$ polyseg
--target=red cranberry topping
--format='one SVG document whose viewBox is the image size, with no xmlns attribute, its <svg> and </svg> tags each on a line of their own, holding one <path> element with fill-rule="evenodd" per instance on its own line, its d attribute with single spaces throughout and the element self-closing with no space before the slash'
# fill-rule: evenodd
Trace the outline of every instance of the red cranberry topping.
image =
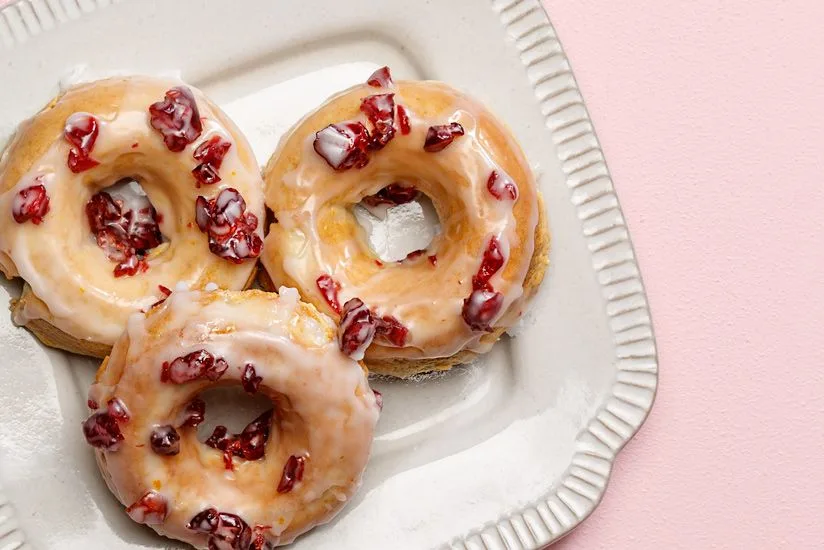
<svg viewBox="0 0 824 550">
<path fill-rule="evenodd" d="M 196 427 L 204 421 L 206 405 L 202 399 L 196 397 L 190 401 L 177 418 L 177 423 L 178 427 Z"/>
<path fill-rule="evenodd" d="M 161 372 L 161 382 L 168 383 L 181 384 L 203 378 L 213 381 L 219 380 L 229 366 L 223 358 L 214 356 L 206 350 L 199 350 L 174 359 L 171 363 L 163 362 Z"/>
<path fill-rule="evenodd" d="M 424 149 L 427 152 L 437 152 L 441 151 L 451 144 L 456 137 L 464 135 L 464 128 L 458 123 L 454 122 L 447 125 L 441 125 L 431 126 L 428 130 L 425 140 Z"/>
<path fill-rule="evenodd" d="M 73 173 L 79 173 L 97 166 L 99 162 L 91 158 L 90 155 L 99 133 L 99 124 L 95 117 L 86 113 L 75 113 L 66 120 L 64 131 L 64 137 L 72 146 L 69 152 L 67 162 L 68 166 Z"/>
<path fill-rule="evenodd" d="M 431 255 L 427 257 L 429 261 L 432 265 L 433 266 L 437 266 L 438 260 L 437 255 Z"/>
<path fill-rule="evenodd" d="M 124 403 L 117 397 L 110 399 L 107 403 L 107 410 L 110 415 L 115 418 L 116 421 L 121 422 L 128 422 L 130 418 L 129 412 Z"/>
<path fill-rule="evenodd" d="M 180 436 L 174 427 L 170 425 L 155 427 L 150 436 L 150 442 L 152 450 L 159 455 L 173 456 L 178 454 L 180 450 Z"/>
<path fill-rule="evenodd" d="M 349 122 L 330 125 L 316 133 L 315 139 L 313 143 L 314 150 L 336 171 L 343 171 L 353 168 L 362 168 L 369 163 L 368 151 L 371 139 L 367 129 L 361 122 Z"/>
<path fill-rule="evenodd" d="M 404 259 L 399 261 L 400 262 L 406 261 L 409 260 L 413 260 L 419 257 L 425 253 L 425 249 L 418 249 L 420 250 L 415 250 L 407 254 L 407 255 Z"/>
<path fill-rule="evenodd" d="M 492 237 L 489 242 L 483 256 L 482 262 L 477 273 L 473 278 L 473 290 L 483 289 L 490 290 L 493 288 L 488 284 L 491 277 L 500 270 L 504 263 L 504 255 L 499 241 L 496 237 Z"/>
<path fill-rule="evenodd" d="M 49 198 L 45 187 L 41 182 L 37 184 L 27 187 L 19 191 L 15 196 L 12 203 L 12 214 L 15 221 L 20 224 L 30 221 L 36 225 L 40 224 L 45 216 L 49 211 Z M 35 181 L 42 182 L 42 176 L 38 176 Z"/>
<path fill-rule="evenodd" d="M 158 285 L 158 289 L 163 296 L 157 301 L 153 303 L 150 307 L 150 309 L 156 306 L 162 304 L 170 296 L 172 291 L 168 288 L 162 285 Z"/>
<path fill-rule="evenodd" d="M 201 232 L 207 233 L 210 251 L 217 256 L 238 264 L 248 258 L 256 258 L 260 254 L 263 243 L 261 237 L 255 231 L 258 225 L 258 219 L 253 213 L 247 212 L 245 200 L 237 190 L 232 188 L 225 188 L 215 198 L 208 200 L 200 195 L 196 200 L 195 220 Z"/>
<path fill-rule="evenodd" d="M 275 547 L 274 544 L 266 540 L 265 536 L 261 532 L 257 532 L 254 537 L 250 545 L 249 550 L 274 550 Z M 260 526 L 256 526 L 254 530 L 264 529 L 264 527 Z M 265 529 L 269 529 L 270 527 L 266 525 Z"/>
<path fill-rule="evenodd" d="M 231 142 L 224 140 L 220 135 L 215 135 L 207 141 L 205 141 L 196 148 L 193 155 L 195 159 L 201 161 L 192 171 L 196 181 L 196 188 L 202 185 L 210 185 L 221 181 L 218 172 L 222 164 L 223 159 L 231 146 Z"/>
<path fill-rule="evenodd" d="M 387 204 L 392 206 L 409 203 L 417 198 L 419 193 L 415 187 L 411 186 L 404 186 L 398 183 L 393 183 L 378 191 L 376 194 L 364 197 L 363 202 L 369 206 L 375 207 L 381 204 Z"/>
<path fill-rule="evenodd" d="M 514 201 L 518 196 L 518 188 L 514 181 L 506 174 L 493 170 L 490 175 L 487 182 L 487 189 L 497 200 L 501 201 L 507 199 Z"/>
<path fill-rule="evenodd" d="M 87 405 L 89 409 L 93 410 L 97 410 L 99 407 L 99 405 L 96 400 L 90 399 L 87 400 Z"/>
<path fill-rule="evenodd" d="M 224 452 L 224 459 L 227 469 L 233 469 L 232 457 L 238 457 L 248 460 L 258 460 L 264 456 L 265 446 L 270 434 L 274 414 L 274 410 L 270 409 L 249 423 L 240 434 L 229 435 L 226 427 L 221 425 L 216 426 L 211 436 L 205 441 L 206 445 Z"/>
<path fill-rule="evenodd" d="M 85 209 L 89 225 L 98 245 L 110 260 L 117 263 L 114 272 L 115 276 L 133 275 L 149 268 L 143 258 L 149 250 L 161 244 L 162 238 L 157 219 L 158 215 L 148 199 L 143 200 L 139 199 L 139 206 L 129 209 L 123 200 L 115 200 L 108 192 L 102 191 L 95 194 L 87 203 Z"/>
<path fill-rule="evenodd" d="M 187 525 L 188 529 L 209 535 L 207 547 L 211 550 L 248 550 L 251 544 L 252 530 L 245 521 L 235 514 L 220 512 L 214 508 L 208 508 L 194 516 Z"/>
<path fill-rule="evenodd" d="M 411 127 L 409 117 L 406 108 L 402 105 L 398 104 L 397 108 L 399 127 L 402 135 L 407 135 L 411 132 Z"/>
<path fill-rule="evenodd" d="M 376 335 L 397 347 L 404 347 L 410 329 L 401 324 L 394 316 L 384 316 L 376 320 Z"/>
<path fill-rule="evenodd" d="M 195 515 L 187 524 L 187 529 L 202 533 L 212 533 L 216 530 L 219 523 L 219 512 L 214 508 L 208 508 Z"/>
<path fill-rule="evenodd" d="M 493 290 L 478 289 L 473 291 L 469 297 L 464 300 L 462 311 L 462 316 L 466 323 L 474 330 L 479 330 L 490 331 L 490 324 L 500 310 L 503 303 L 503 295 Z"/>
<path fill-rule="evenodd" d="M 124 438 L 117 423 L 117 419 L 108 412 L 97 412 L 89 417 L 83 424 L 83 430 L 88 445 L 108 451 L 116 451 L 119 447 Z"/>
<path fill-rule="evenodd" d="M 321 292 L 325 300 L 336 313 L 341 314 L 341 309 L 338 294 L 341 288 L 340 284 L 327 274 L 321 274 L 316 281 L 316 285 Z"/>
<path fill-rule="evenodd" d="M 338 333 L 339 345 L 342 352 L 356 360 L 361 360 L 367 347 L 371 344 L 376 332 L 376 321 L 372 313 L 366 305 L 359 298 L 353 298 L 345 303 Z"/>
<path fill-rule="evenodd" d="M 376 70 L 367 80 L 367 84 L 373 87 L 392 87 L 394 84 L 388 66 L 384 66 Z"/>
<path fill-rule="evenodd" d="M 372 95 L 362 99 L 360 109 L 368 118 L 372 125 L 371 138 L 369 146 L 371 150 L 378 150 L 382 148 L 390 141 L 394 138 L 395 130 L 394 122 L 395 112 L 394 94 L 390 93 L 388 94 Z"/>
<path fill-rule="evenodd" d="M 195 141 L 202 134 L 202 124 L 195 99 L 190 89 L 184 86 L 177 86 L 165 92 L 165 99 L 149 106 L 150 120 L 151 126 L 161 134 L 167 148 L 173 152 L 180 152 L 189 144 Z"/>
<path fill-rule="evenodd" d="M 148 491 L 142 497 L 127 508 L 126 512 L 134 522 L 149 525 L 153 525 L 162 524 L 166 519 L 168 512 L 166 498 L 154 491 Z"/>
<path fill-rule="evenodd" d="M 376 403 L 379 409 L 382 410 L 383 406 L 383 400 L 382 393 L 377 390 L 373 390 L 373 392 L 375 397 Z"/>
<path fill-rule="evenodd" d="M 258 390 L 263 377 L 257 376 L 255 368 L 253 364 L 247 363 L 244 368 L 241 378 L 241 383 L 244 390 L 245 391 L 250 394 L 255 394 Z"/>
<path fill-rule="evenodd" d="M 305 465 L 305 457 L 291 455 L 285 464 L 280 482 L 277 489 L 278 493 L 286 493 L 291 491 L 296 483 L 302 481 Z"/>
</svg>

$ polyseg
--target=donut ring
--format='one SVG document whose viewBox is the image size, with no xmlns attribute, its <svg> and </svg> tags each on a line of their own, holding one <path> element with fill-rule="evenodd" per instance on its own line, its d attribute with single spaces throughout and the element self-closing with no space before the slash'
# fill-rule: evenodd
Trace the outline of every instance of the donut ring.
<svg viewBox="0 0 824 550">
<path fill-rule="evenodd" d="M 148 525 L 161 535 L 187 542 L 197 548 L 263 549 L 288 543 L 305 531 L 332 518 L 356 490 L 367 461 L 379 412 L 378 395 L 370 390 L 364 368 L 338 350 L 333 322 L 310 305 L 300 302 L 294 289 L 281 289 L 281 295 L 256 291 L 176 292 L 145 315 L 135 314 L 100 369 L 89 393 L 89 405 L 94 412 L 83 427 L 87 441 L 95 447 L 97 462 L 108 486 L 134 520 Z M 227 438 L 218 426 L 205 445 L 198 441 L 194 427 L 203 420 L 206 405 L 196 397 L 211 386 L 242 385 L 247 392 L 257 392 L 273 400 L 274 420 L 264 414 L 238 436 Z"/>
<path fill-rule="evenodd" d="M 129 314 L 148 307 L 181 282 L 193 289 L 211 284 L 237 290 L 247 287 L 254 277 L 255 261 L 230 255 L 213 238 L 210 200 L 241 206 L 229 189 L 235 189 L 246 203 L 241 231 L 226 232 L 227 247 L 261 243 L 264 208 L 258 164 L 247 141 L 228 117 L 197 90 L 174 82 L 144 77 L 109 79 L 81 85 L 68 90 L 31 119 L 22 124 L 0 161 L 0 269 L 8 278 L 20 277 L 26 282 L 21 298 L 12 304 L 14 322 L 30 329 L 45 344 L 81 354 L 104 357 L 122 331 Z M 139 181 L 149 199 L 135 194 L 119 196 L 100 192 L 125 177 Z M 195 216 L 201 195 L 201 208 L 207 215 Z M 255 250 L 244 250 L 253 259 Z"/>
<path fill-rule="evenodd" d="M 375 339 L 365 352 L 365 362 L 373 372 L 402 376 L 433 370 L 444 370 L 484 353 L 519 316 L 543 278 L 548 261 L 549 237 L 541 199 L 527 161 L 508 129 L 481 104 L 441 82 L 392 81 L 385 67 L 370 78 L 370 84 L 356 86 L 336 95 L 297 124 L 282 142 L 264 170 L 266 201 L 278 222 L 270 226 L 261 260 L 270 280 L 260 279 L 267 289 L 282 285 L 298 288 L 303 298 L 321 310 L 342 320 L 341 345 L 358 358 L 363 350 L 347 340 L 347 329 Z M 405 202 L 416 189 L 430 198 L 440 218 L 441 232 L 426 249 L 412 254 L 405 260 L 390 266 L 376 258 L 350 208 L 365 199 L 375 202 Z"/>
</svg>

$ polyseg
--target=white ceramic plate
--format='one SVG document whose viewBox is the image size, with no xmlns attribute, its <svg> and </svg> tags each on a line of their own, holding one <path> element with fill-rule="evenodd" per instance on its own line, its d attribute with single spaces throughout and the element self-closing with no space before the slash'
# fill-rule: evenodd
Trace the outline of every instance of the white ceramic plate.
<svg viewBox="0 0 824 550">
<path fill-rule="evenodd" d="M 295 549 L 534 549 L 560 538 L 590 514 L 603 495 L 615 455 L 640 426 L 652 405 L 657 383 L 656 352 L 647 304 L 628 234 L 599 145 L 569 66 L 551 25 L 537 0 L 454 0 L 447 2 L 369 0 L 276 2 L 270 0 L 216 1 L 21 0 L 1 10 L 0 29 L 0 140 L 59 91 L 60 80 L 82 65 L 84 75 L 178 71 L 184 79 L 205 90 L 235 118 L 264 162 L 287 127 L 333 92 L 362 80 L 377 66 L 390 64 L 396 77 L 445 80 L 479 97 L 510 124 L 534 164 L 547 205 L 553 240 L 550 271 L 526 321 L 482 360 L 442 375 L 407 381 L 374 381 L 386 404 L 361 492 L 335 521 L 298 540 Z M 0 397 L 0 549 L 35 548 L 44 550 L 178 548 L 130 521 L 102 482 L 78 426 L 86 414 L 85 392 L 97 366 L 91 361 L 46 349 L 2 315 L 0 333 L 4 377 Z M 6 283 L 0 301 L 20 289 Z"/>
</svg>

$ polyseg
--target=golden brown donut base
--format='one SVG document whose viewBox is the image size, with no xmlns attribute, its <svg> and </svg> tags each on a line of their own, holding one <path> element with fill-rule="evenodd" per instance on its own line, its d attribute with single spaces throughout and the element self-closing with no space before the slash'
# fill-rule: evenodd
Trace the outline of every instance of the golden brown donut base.
<svg viewBox="0 0 824 550">
<path fill-rule="evenodd" d="M 71 353 L 98 358 L 106 358 L 111 351 L 112 346 L 87 340 L 80 340 L 59 329 L 44 319 L 34 319 L 21 326 L 29 330 L 40 342 L 49 347 L 66 351 Z M 26 303 L 30 301 L 39 300 L 32 292 L 28 285 L 25 283 L 20 298 L 11 300 L 10 307 L 13 317 L 25 308 Z M 244 290 L 248 289 L 254 282 L 258 268 L 256 266 L 245 285 Z M 8 280 L 14 279 L 7 276 L 4 272 Z M 105 360 L 101 368 L 105 367 Z"/>
<path fill-rule="evenodd" d="M 397 358 L 371 359 L 367 357 L 364 361 L 370 372 L 401 378 L 406 378 L 422 373 L 448 370 L 457 365 L 468 363 L 481 354 L 468 350 L 463 350 L 451 356 L 439 358 L 411 359 Z M 524 292 L 527 302 L 533 297 L 544 277 L 549 264 L 549 251 L 551 238 L 548 227 L 542 196 L 538 193 L 538 223 L 535 229 L 535 247 L 524 283 Z M 273 292 L 277 290 L 275 286 L 265 269 L 259 269 L 258 280 L 260 286 L 268 291 Z M 509 327 L 499 327 L 481 338 L 482 343 L 491 343 L 497 341 Z"/>
</svg>

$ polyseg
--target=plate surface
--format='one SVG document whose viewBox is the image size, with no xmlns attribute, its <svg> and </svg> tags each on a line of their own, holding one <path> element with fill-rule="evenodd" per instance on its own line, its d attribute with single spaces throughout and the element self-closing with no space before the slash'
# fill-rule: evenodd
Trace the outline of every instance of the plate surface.
<svg viewBox="0 0 824 550">
<path fill-rule="evenodd" d="M 603 495 L 615 455 L 637 430 L 651 408 L 657 383 L 657 359 L 649 311 L 629 238 L 600 148 L 569 66 L 551 25 L 537 0 L 414 2 L 376 0 L 277 2 L 253 0 L 204 4 L 200 1 L 21 0 L 0 11 L 0 141 L 9 136 L 18 122 L 33 113 L 74 79 L 118 73 L 176 73 L 212 96 L 240 124 L 264 163 L 287 128 L 334 91 L 364 80 L 376 66 L 390 64 L 396 77 L 444 80 L 480 98 L 509 123 L 535 168 L 548 210 L 553 241 L 550 271 L 527 317 L 483 359 L 445 374 L 406 381 L 373 380 L 385 395 L 385 406 L 363 488 L 336 520 L 298 540 L 295 549 L 534 549 L 560 538 L 590 514 Z M 79 549 L 179 548 L 130 521 L 104 485 L 79 429 L 95 362 L 46 349 L 4 315 L 0 319 L 0 346 L 6 377 L 0 393 L 0 548 Z M 4 283 L 0 302 L 20 291 L 16 283 Z"/>
</svg>

